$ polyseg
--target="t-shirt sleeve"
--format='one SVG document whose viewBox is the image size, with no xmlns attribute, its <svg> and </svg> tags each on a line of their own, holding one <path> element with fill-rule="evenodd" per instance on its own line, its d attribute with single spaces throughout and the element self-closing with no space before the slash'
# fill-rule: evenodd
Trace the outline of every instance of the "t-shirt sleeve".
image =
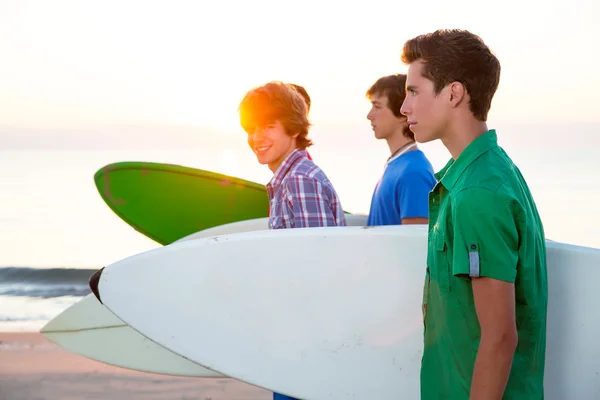
<svg viewBox="0 0 600 400">
<path fill-rule="evenodd" d="M 434 186 L 435 182 L 434 178 L 427 175 L 427 172 L 423 170 L 415 170 L 404 173 L 400 178 L 398 188 L 398 202 L 400 209 L 400 218 L 428 218 L 428 197 L 430 192 Z"/>
<path fill-rule="evenodd" d="M 335 225 L 335 220 L 328 196 L 323 186 L 318 180 L 302 176 L 298 176 L 291 179 L 287 180 L 285 187 L 287 200 L 286 205 L 289 215 L 293 215 L 293 226 L 296 228 L 331 226 Z"/>
<path fill-rule="evenodd" d="M 452 205 L 453 237 L 453 275 L 467 275 L 471 277 L 487 277 L 514 283 L 516 276 L 518 257 L 519 237 L 517 221 L 515 214 L 515 201 L 507 196 L 494 191 L 480 188 L 470 188 L 457 193 Z"/>
</svg>

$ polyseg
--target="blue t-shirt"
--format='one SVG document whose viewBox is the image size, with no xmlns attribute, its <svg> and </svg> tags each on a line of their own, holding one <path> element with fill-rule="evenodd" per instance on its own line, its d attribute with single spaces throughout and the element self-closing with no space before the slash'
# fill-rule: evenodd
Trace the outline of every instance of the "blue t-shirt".
<svg viewBox="0 0 600 400">
<path fill-rule="evenodd" d="M 370 210 L 367 222 L 367 226 L 386 225 L 399 225 L 403 218 L 412 218 L 419 217 L 428 218 L 428 196 L 436 182 L 432 165 L 421 150 L 417 149 L 408 152 L 392 160 L 388 163 L 380 180 L 376 186 L 372 198 Z"/>
</svg>

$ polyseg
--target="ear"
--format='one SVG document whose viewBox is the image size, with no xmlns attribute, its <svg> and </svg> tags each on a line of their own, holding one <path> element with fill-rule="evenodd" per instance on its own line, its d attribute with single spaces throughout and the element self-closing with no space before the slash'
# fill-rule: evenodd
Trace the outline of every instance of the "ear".
<svg viewBox="0 0 600 400">
<path fill-rule="evenodd" d="M 458 107 L 463 101 L 466 97 L 467 94 L 465 86 L 459 82 L 452 82 L 450 85 L 450 103 L 452 107 Z"/>
</svg>

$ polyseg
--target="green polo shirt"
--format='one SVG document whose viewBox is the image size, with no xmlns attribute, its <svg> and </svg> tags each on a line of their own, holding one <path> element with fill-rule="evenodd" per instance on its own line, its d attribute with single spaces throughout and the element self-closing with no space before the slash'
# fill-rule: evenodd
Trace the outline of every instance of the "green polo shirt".
<svg viewBox="0 0 600 400">
<path fill-rule="evenodd" d="M 430 210 L 427 267 L 423 301 L 424 327 L 424 349 L 421 372 L 421 399 L 428 400 L 448 399 L 453 400 L 468 400 L 472 376 L 480 338 L 480 329 L 475 309 L 470 277 L 488 277 L 514 283 L 516 302 L 516 320 L 519 339 L 503 400 L 530 400 L 543 399 L 543 383 L 545 355 L 547 299 L 546 248 L 543 226 L 530 191 L 519 170 L 497 142 L 496 131 L 490 130 L 471 143 L 455 161 L 451 160 L 436 176 L 438 182 L 430 194 L 429 203 Z"/>
</svg>

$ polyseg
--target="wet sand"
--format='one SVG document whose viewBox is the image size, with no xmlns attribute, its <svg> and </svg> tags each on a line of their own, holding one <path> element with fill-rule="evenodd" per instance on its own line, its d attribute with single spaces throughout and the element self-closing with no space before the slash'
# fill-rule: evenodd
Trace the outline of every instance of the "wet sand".
<svg viewBox="0 0 600 400">
<path fill-rule="evenodd" d="M 157 399 L 173 400 L 267 400 L 272 398 L 271 392 L 232 379 L 176 377 L 133 371 L 101 363 L 69 352 L 54 344 L 40 334 L 28 333 L 0 333 L 0 400 L 51 400 L 98 399 L 125 400 Z"/>
</svg>

